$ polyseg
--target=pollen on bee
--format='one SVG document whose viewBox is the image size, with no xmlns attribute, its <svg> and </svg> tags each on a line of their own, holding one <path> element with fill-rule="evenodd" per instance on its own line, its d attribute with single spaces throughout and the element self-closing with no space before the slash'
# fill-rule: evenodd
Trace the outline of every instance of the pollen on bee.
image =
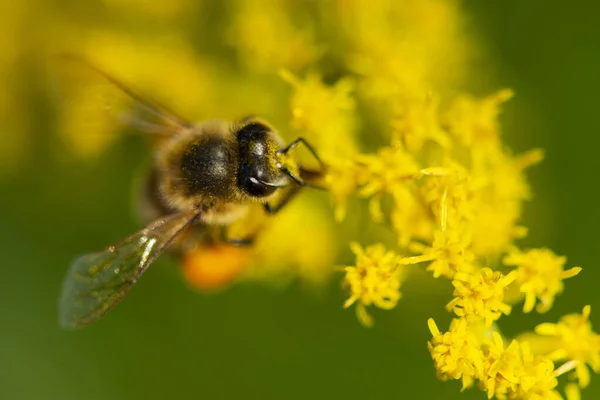
<svg viewBox="0 0 600 400">
<path fill-rule="evenodd" d="M 186 280 L 195 287 L 201 290 L 217 290 L 227 286 L 240 276 L 250 260 L 251 249 L 248 247 L 234 246 L 226 244 L 218 244 L 214 245 L 200 247 L 184 256 L 182 266 L 183 274 Z"/>
</svg>

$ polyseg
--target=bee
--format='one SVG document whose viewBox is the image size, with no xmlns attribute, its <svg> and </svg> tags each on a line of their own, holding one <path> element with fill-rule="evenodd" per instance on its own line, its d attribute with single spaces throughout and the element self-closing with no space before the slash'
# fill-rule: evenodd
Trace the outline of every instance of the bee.
<svg viewBox="0 0 600 400">
<path fill-rule="evenodd" d="M 218 237 L 221 242 L 237 245 L 251 245 L 252 238 L 228 238 L 227 227 L 248 213 L 250 205 L 260 203 L 267 214 L 275 214 L 297 194 L 300 188 L 308 186 L 321 188 L 312 182 L 321 176 L 324 168 L 314 148 L 304 138 L 298 138 L 286 146 L 275 130 L 268 123 L 250 116 L 237 123 L 215 120 L 198 123 L 190 123 L 164 107 L 148 100 L 129 87 L 86 60 L 75 56 L 61 56 L 61 60 L 94 77 L 95 81 L 107 85 L 125 107 L 115 107 L 108 103 L 103 106 L 110 114 L 139 132 L 157 138 L 152 168 L 145 186 L 143 199 L 146 216 L 153 219 L 146 227 L 101 251 L 82 255 L 72 262 L 64 279 L 59 300 L 59 323 L 66 329 L 80 328 L 98 320 L 114 307 L 126 294 L 153 262 L 187 232 L 203 233 L 195 238 Z M 299 145 L 304 145 L 319 163 L 319 170 L 304 168 L 290 156 L 290 151 Z"/>
</svg>

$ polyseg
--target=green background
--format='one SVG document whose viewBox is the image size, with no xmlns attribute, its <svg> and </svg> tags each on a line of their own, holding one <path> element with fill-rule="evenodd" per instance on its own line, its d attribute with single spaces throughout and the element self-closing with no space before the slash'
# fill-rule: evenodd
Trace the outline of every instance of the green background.
<svg viewBox="0 0 600 400">
<path fill-rule="evenodd" d="M 451 316 L 442 309 L 450 297 L 448 284 L 406 285 L 403 299 L 393 311 L 376 312 L 376 328 L 362 329 L 351 312 L 340 309 L 344 296 L 335 279 L 323 294 L 312 294 L 295 285 L 277 291 L 258 285 L 239 285 L 218 294 L 198 294 L 183 284 L 171 261 L 161 259 L 110 317 L 80 332 L 64 332 L 57 325 L 56 302 L 63 274 L 75 253 L 98 247 L 137 227 L 130 211 L 130 181 L 142 158 L 143 149 L 135 139 L 125 139 L 100 163 L 71 166 L 53 157 L 52 110 L 37 93 L 40 80 L 33 66 L 21 74 L 32 77 L 21 93 L 31 97 L 29 113 L 34 134 L 28 161 L 15 177 L 0 181 L 0 399 L 159 399 L 163 398 L 418 399 L 442 398 L 481 399 L 486 395 L 475 389 L 459 394 L 459 382 L 438 382 L 425 343 L 430 336 L 425 321 L 431 315 L 444 327 Z M 470 2 L 464 6 L 487 45 L 494 69 L 482 74 L 481 93 L 506 86 L 515 88 L 517 95 L 507 106 L 502 118 L 507 142 L 516 152 L 539 146 L 546 150 L 546 160 L 529 172 L 535 198 L 526 207 L 525 224 L 530 227 L 529 246 L 546 246 L 569 257 L 569 264 L 585 267 L 580 276 L 568 281 L 565 292 L 547 315 L 523 315 L 517 308 L 511 318 L 501 320 L 506 335 L 530 329 L 541 321 L 554 321 L 565 313 L 580 311 L 584 304 L 592 304 L 592 321 L 598 321 L 600 271 L 597 264 L 599 214 L 598 201 L 600 126 L 600 8 L 595 1 L 509 1 Z M 600 398 L 600 377 L 592 376 L 591 386 L 583 392 L 586 399 Z"/>
</svg>

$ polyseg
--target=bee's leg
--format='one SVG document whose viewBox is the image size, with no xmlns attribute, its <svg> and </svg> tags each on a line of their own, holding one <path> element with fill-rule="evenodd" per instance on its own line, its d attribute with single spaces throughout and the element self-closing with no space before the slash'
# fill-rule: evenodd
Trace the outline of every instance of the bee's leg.
<svg viewBox="0 0 600 400">
<path fill-rule="evenodd" d="M 312 183 L 315 179 L 321 178 L 325 175 L 326 167 L 322 160 L 321 160 L 313 146 L 305 139 L 303 137 L 299 137 L 289 144 L 289 145 L 278 152 L 280 154 L 287 155 L 288 152 L 301 144 L 305 146 L 319 164 L 319 170 L 315 171 L 315 170 L 305 168 L 301 166 L 299 167 L 300 176 L 298 176 L 284 166 L 280 170 L 287 175 L 296 183 L 301 186 L 304 186 L 321 190 L 327 190 L 323 187 Z"/>
<path fill-rule="evenodd" d="M 319 178 L 323 175 L 321 171 L 315 171 L 307 169 L 300 167 L 300 176 L 298 176 L 285 167 L 280 170 L 285 174 L 289 176 L 299 187 L 307 187 L 319 190 L 328 190 L 324 187 L 307 181 L 306 179 L 310 179 L 313 180 Z"/>
<path fill-rule="evenodd" d="M 280 153 L 285 154 L 286 154 L 291 150 L 296 147 L 300 144 L 304 144 L 305 146 L 308 150 L 318 162 L 322 170 L 326 169 L 322 161 L 314 148 L 307 140 L 302 137 L 299 137 L 292 142 L 286 147 L 284 149 L 280 150 Z"/>
<path fill-rule="evenodd" d="M 254 242 L 254 237 L 238 238 L 230 238 L 228 235 L 227 228 L 223 226 L 220 230 L 221 236 L 221 242 L 222 242 L 229 245 L 236 246 L 244 247 L 248 246 L 252 246 Z"/>
<path fill-rule="evenodd" d="M 268 202 L 264 203 L 264 208 L 267 214 L 272 215 L 276 213 L 282 209 L 285 205 L 289 203 L 290 199 L 291 201 L 299 191 L 302 186 L 293 186 L 287 190 L 277 204 L 272 205 Z"/>
</svg>

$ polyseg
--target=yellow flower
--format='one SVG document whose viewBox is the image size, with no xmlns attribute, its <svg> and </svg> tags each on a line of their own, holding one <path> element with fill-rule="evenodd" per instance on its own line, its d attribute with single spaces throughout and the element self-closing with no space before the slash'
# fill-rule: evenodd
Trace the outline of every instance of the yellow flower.
<svg viewBox="0 0 600 400">
<path fill-rule="evenodd" d="M 482 159 L 477 159 L 477 164 L 473 169 L 485 169 L 486 171 L 477 171 L 478 173 L 487 174 L 489 183 L 490 198 L 495 202 L 510 201 L 519 201 L 529 199 L 530 195 L 530 191 L 522 172 L 529 167 L 537 164 L 542 161 L 544 154 L 542 150 L 538 149 L 534 149 L 514 157 L 509 156 L 502 152 L 498 151 L 498 147 L 496 146 L 478 154 Z M 481 164 L 488 164 L 485 166 Z"/>
<path fill-rule="evenodd" d="M 455 162 L 451 162 L 449 167 L 445 168 L 446 173 L 432 174 L 426 178 L 426 182 L 421 188 L 421 195 L 425 203 L 429 205 L 431 211 L 437 218 L 442 229 L 448 227 L 457 228 L 465 221 L 471 220 L 476 217 L 480 188 L 481 184 L 475 181 L 466 168 Z"/>
<path fill-rule="evenodd" d="M 555 390 L 558 383 L 552 361 L 546 358 L 535 357 L 524 354 L 524 376 L 521 378 L 516 398 L 527 400 L 562 400 L 562 396 Z"/>
<path fill-rule="evenodd" d="M 468 320 L 475 318 L 484 318 L 486 327 L 490 327 L 495 320 L 499 319 L 502 314 L 508 315 L 511 310 L 511 306 L 503 302 L 505 289 L 516 277 L 516 272 L 514 271 L 505 276 L 499 272 L 495 272 L 488 268 L 484 268 L 472 274 L 461 272 L 457 272 L 452 283 L 455 288 L 454 293 L 455 298 L 445 307 L 450 311 L 452 311 L 459 317 L 464 317 Z"/>
<path fill-rule="evenodd" d="M 581 400 L 581 394 L 580 389 L 578 385 L 574 383 L 568 383 L 565 388 L 565 392 L 567 399 L 568 400 Z"/>
<path fill-rule="evenodd" d="M 473 146 L 474 142 L 484 142 L 489 141 L 496 142 L 499 138 L 498 115 L 500 112 L 500 105 L 509 99 L 513 96 L 513 91 L 506 89 L 480 100 L 465 95 L 455 98 L 452 104 L 446 114 L 444 120 L 448 127 L 449 132 L 460 145 Z"/>
<path fill-rule="evenodd" d="M 535 330 L 537 334 L 553 340 L 554 344 L 554 350 L 547 355 L 553 360 L 568 360 L 577 362 L 576 373 L 579 381 L 579 385 L 582 389 L 589 384 L 590 376 L 586 364 L 590 366 L 595 373 L 600 372 L 600 336 L 593 331 L 589 318 L 591 307 L 587 304 L 583 309 L 582 314 L 570 314 L 562 317 L 558 323 L 544 323 L 537 326 Z"/>
<path fill-rule="evenodd" d="M 339 222 L 345 218 L 346 214 L 346 201 L 349 196 L 356 191 L 359 184 L 357 180 L 358 173 L 356 164 L 351 160 L 338 157 L 330 157 L 327 161 L 327 172 L 324 180 L 332 198 L 334 209 L 335 220 Z"/>
<path fill-rule="evenodd" d="M 334 4 L 335 8 L 327 11 L 337 18 L 339 27 L 334 26 L 336 34 L 343 36 L 339 40 L 348 46 L 344 50 L 348 67 L 364 76 L 364 93 L 372 98 L 386 100 L 423 93 L 431 87 L 453 88 L 467 76 L 465 66 L 472 50 L 470 37 L 464 34 L 462 15 L 457 10 L 457 3 L 449 1 L 429 0 L 406 0 L 401 2 L 390 0 L 347 0 L 321 3 Z"/>
<path fill-rule="evenodd" d="M 433 222 L 433 219 L 426 206 L 414 193 L 410 186 L 403 186 L 395 189 L 393 194 L 394 206 L 391 212 L 391 223 L 394 230 L 398 236 L 398 241 L 400 248 L 406 248 L 414 239 L 425 240 L 430 240 L 433 231 L 436 227 Z"/>
<path fill-rule="evenodd" d="M 521 378 L 525 373 L 519 343 L 514 339 L 506 349 L 502 339 L 498 332 L 492 332 L 493 337 L 492 340 L 486 340 L 486 353 L 484 363 L 484 371 L 482 375 L 480 385 L 487 393 L 489 399 L 496 396 L 500 399 L 504 399 L 508 393 L 517 391 L 517 386 Z"/>
<path fill-rule="evenodd" d="M 470 239 L 468 234 L 459 232 L 455 230 L 435 231 L 432 247 L 425 247 L 416 244 L 411 247 L 420 249 L 422 255 L 411 257 L 405 257 L 399 261 L 403 264 L 411 264 L 429 261 L 432 261 L 427 268 L 428 271 L 432 271 L 435 279 L 442 276 L 452 279 L 458 271 L 468 272 L 473 270 L 473 266 L 474 254 L 469 250 Z"/>
<path fill-rule="evenodd" d="M 514 157 L 509 156 L 498 144 L 484 146 L 478 146 L 476 151 L 472 151 L 472 172 L 479 184 L 480 190 L 476 213 L 476 218 L 469 220 L 469 226 L 473 233 L 473 251 L 480 256 L 496 256 L 509 250 L 514 239 L 526 236 L 527 232 L 526 228 L 517 224 L 522 212 L 522 201 L 530 197 L 529 189 L 523 173 L 526 168 L 539 162 L 543 157 L 543 151 L 536 149 Z"/>
<path fill-rule="evenodd" d="M 472 244 L 472 249 L 475 254 L 480 257 L 491 256 L 496 256 L 506 251 L 512 244 L 515 239 L 522 238 L 527 235 L 527 228 L 517 224 L 521 214 L 521 206 L 516 202 L 504 202 L 485 203 L 480 206 L 477 212 L 477 217 L 469 222 L 469 228 L 472 232 L 473 241 Z"/>
<path fill-rule="evenodd" d="M 535 400 L 558 400 L 563 399 L 555 389 L 558 384 L 557 377 L 560 373 L 559 369 L 555 371 L 553 362 L 549 358 L 542 356 L 535 356 L 529 347 L 528 343 L 519 342 L 523 361 L 523 376 L 521 376 L 517 390 L 516 398 Z"/>
<path fill-rule="evenodd" d="M 356 118 L 354 114 L 355 110 L 355 101 L 352 95 L 354 84 L 350 79 L 342 79 L 332 86 L 325 85 L 318 74 L 309 74 L 302 80 L 287 70 L 283 70 L 280 74 L 283 79 L 292 86 L 293 93 L 290 99 L 290 105 L 292 116 L 291 125 L 314 146 L 320 157 L 327 166 L 325 182 L 331 193 L 335 207 L 336 220 L 341 221 L 345 216 L 345 203 L 348 196 L 355 191 L 358 184 L 356 167 L 354 157 L 358 153 L 355 142 Z"/>
<path fill-rule="evenodd" d="M 367 197 L 377 194 L 386 193 L 394 193 L 396 189 L 406 184 L 406 182 L 414 178 L 418 175 L 420 169 L 413 159 L 411 154 L 401 148 L 384 147 L 377 154 L 361 155 L 357 156 L 356 160 L 359 165 L 363 167 L 364 173 L 361 179 L 365 182 L 360 191 L 361 195 Z"/>
<path fill-rule="evenodd" d="M 546 400 L 558 400 L 562 399 L 556 388 L 558 384 L 557 377 L 561 372 L 554 369 L 553 361 L 546 357 L 533 355 L 527 343 L 513 340 L 507 348 L 504 347 L 504 341 L 498 332 L 494 331 L 491 339 L 486 339 L 484 343 L 484 371 L 480 379 L 479 385 L 481 389 L 487 392 L 488 399 L 495 397 L 502 400 L 507 399 Z"/>
<path fill-rule="evenodd" d="M 344 304 L 345 309 L 358 301 L 357 310 L 359 318 L 364 325 L 370 326 L 372 323 L 364 307 L 372 305 L 385 309 L 394 308 L 401 296 L 400 287 L 404 277 L 404 270 L 398 262 L 399 257 L 394 252 L 386 251 L 385 247 L 381 244 L 372 245 L 364 249 L 357 243 L 351 243 L 351 248 L 356 256 L 355 266 L 348 266 L 344 268 L 346 272 L 344 283 L 350 293 L 350 297 Z"/>
<path fill-rule="evenodd" d="M 462 318 L 453 320 L 448 331 L 442 334 L 439 330 L 434 320 L 430 318 L 428 321 L 428 326 L 433 338 L 428 343 L 428 347 L 434 362 L 435 367 L 439 378 L 443 380 L 452 379 L 461 379 L 463 390 L 473 385 L 474 379 L 479 377 L 483 372 L 483 354 L 480 347 L 481 341 L 468 324 L 466 320 Z"/>
<path fill-rule="evenodd" d="M 524 312 L 528 312 L 532 311 L 537 299 L 539 302 L 536 308 L 538 312 L 545 312 L 549 310 L 553 303 L 555 296 L 562 293 L 564 286 L 562 281 L 576 275 L 581 271 L 581 267 L 573 267 L 567 270 L 564 270 L 565 257 L 557 256 L 548 249 L 534 249 L 522 252 L 517 249 L 513 249 L 503 260 L 505 265 L 517 267 L 518 276 L 517 283 L 520 287 L 520 291 L 525 294 Z"/>
<path fill-rule="evenodd" d="M 330 157 L 350 157 L 357 153 L 354 138 L 356 126 L 355 107 L 355 101 L 352 95 L 354 84 L 349 78 L 341 79 L 334 86 L 329 86 L 323 83 L 320 76 L 316 74 L 309 74 L 302 80 L 288 71 L 283 70 L 280 75 L 294 89 L 290 101 L 290 105 L 292 116 L 292 125 L 315 146 L 323 160 L 327 161 Z"/>
<path fill-rule="evenodd" d="M 429 141 L 436 143 L 444 148 L 448 148 L 450 143 L 447 133 L 442 127 L 440 123 L 439 112 L 439 99 L 431 93 L 428 93 L 424 100 L 420 101 L 419 100 L 403 102 L 397 106 L 392 124 L 393 136 L 392 135 L 393 142 L 401 143 L 411 154 L 416 154 L 422 150 L 425 144 Z"/>
<path fill-rule="evenodd" d="M 294 20 L 294 14 L 290 7 L 289 2 L 277 0 L 263 0 L 258 2 L 251 0 L 235 0 L 232 9 L 234 13 L 230 31 L 230 41 L 236 46 L 240 61 L 255 69 L 269 72 L 283 68 L 298 70 L 305 67 L 319 55 L 320 51 L 314 40 L 314 34 L 308 25 L 298 26 Z"/>
<path fill-rule="evenodd" d="M 402 194 L 406 194 L 409 182 L 419 174 L 419 167 L 414 161 L 409 153 L 400 148 L 384 147 L 377 154 L 359 155 L 355 158 L 359 169 L 357 178 L 360 186 L 359 194 L 364 197 L 370 197 L 370 210 L 371 216 L 375 222 L 383 222 L 383 215 L 380 204 L 381 199 L 384 194 L 392 194 L 395 200 L 401 199 Z M 404 208 L 396 200 L 395 207 Z"/>
</svg>

